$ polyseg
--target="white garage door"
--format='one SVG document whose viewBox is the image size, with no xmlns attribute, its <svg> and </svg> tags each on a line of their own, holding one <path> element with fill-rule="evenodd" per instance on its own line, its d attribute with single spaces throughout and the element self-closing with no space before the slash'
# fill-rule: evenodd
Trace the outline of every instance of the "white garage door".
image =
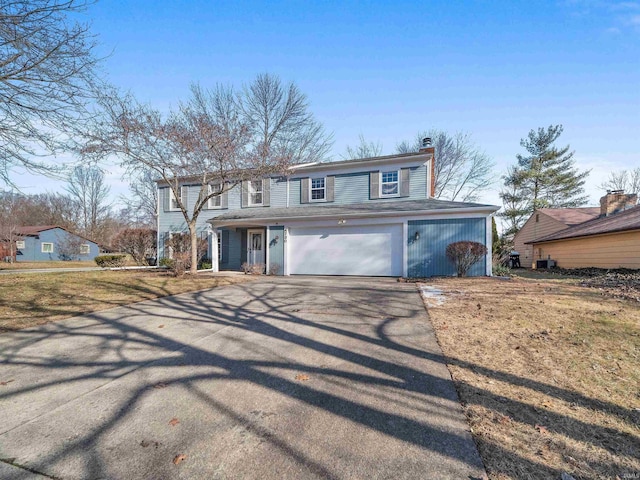
<svg viewBox="0 0 640 480">
<path fill-rule="evenodd" d="M 288 242 L 289 258 L 289 273 L 294 274 L 325 275 L 398 276 L 402 276 L 402 225 L 375 225 L 373 226 L 352 226 L 309 228 L 293 228 L 289 230 Z"/>
</svg>

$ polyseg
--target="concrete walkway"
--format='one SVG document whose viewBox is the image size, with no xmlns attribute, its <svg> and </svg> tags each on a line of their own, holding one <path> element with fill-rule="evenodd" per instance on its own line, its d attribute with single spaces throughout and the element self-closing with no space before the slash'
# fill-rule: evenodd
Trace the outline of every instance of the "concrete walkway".
<svg viewBox="0 0 640 480">
<path fill-rule="evenodd" d="M 37 478 L 83 479 L 246 479 L 414 479 L 418 478 L 463 479 L 482 478 L 485 473 L 415 285 L 397 283 L 389 279 L 265 278 L 255 282 L 149 301 L 0 336 L 0 476 L 4 479 Z"/>
</svg>

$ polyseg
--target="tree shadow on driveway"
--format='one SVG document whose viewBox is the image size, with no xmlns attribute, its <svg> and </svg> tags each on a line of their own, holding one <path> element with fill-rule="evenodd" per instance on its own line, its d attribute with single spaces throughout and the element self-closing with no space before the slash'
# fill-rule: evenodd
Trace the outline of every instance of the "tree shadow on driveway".
<svg viewBox="0 0 640 480">
<path fill-rule="evenodd" d="M 159 299 L 0 336 L 3 378 L 15 380 L 0 388 L 0 407 L 7 417 L 0 429 L 0 457 L 13 464 L 59 478 L 467 478 L 480 478 L 483 472 L 448 373 L 420 299 L 413 286 L 382 281 L 309 279 L 266 279 L 259 282 Z M 188 455 L 178 466 L 171 462 L 178 454 Z M 167 424 L 173 418 L 180 420 L 177 425 Z"/>
</svg>

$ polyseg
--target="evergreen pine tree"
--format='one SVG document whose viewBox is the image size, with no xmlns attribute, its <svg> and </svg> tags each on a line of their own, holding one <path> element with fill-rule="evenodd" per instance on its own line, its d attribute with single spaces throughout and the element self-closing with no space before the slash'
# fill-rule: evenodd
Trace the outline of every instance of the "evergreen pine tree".
<svg viewBox="0 0 640 480">
<path fill-rule="evenodd" d="M 540 208 L 558 208 L 577 207 L 586 204 L 589 198 L 584 195 L 584 182 L 590 171 L 580 172 L 575 166 L 574 154 L 568 145 L 563 148 L 557 148 L 554 144 L 563 131 L 562 124 L 530 131 L 527 138 L 521 140 L 521 146 L 525 148 L 529 155 L 517 155 L 517 165 L 510 168 L 505 178 L 505 187 L 500 194 L 505 210 L 501 215 L 507 222 L 506 235 L 514 235 L 533 211 Z"/>
<path fill-rule="evenodd" d="M 495 217 L 492 217 L 492 253 L 497 255 L 500 251 L 501 247 L 500 241 L 500 237 L 498 233 L 497 228 Z"/>
</svg>

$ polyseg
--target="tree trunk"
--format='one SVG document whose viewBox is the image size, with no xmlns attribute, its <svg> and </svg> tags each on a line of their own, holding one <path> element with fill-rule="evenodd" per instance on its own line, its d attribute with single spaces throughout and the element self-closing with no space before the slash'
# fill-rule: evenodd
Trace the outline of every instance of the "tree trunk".
<svg viewBox="0 0 640 480">
<path fill-rule="evenodd" d="M 189 224 L 189 229 L 191 240 L 191 257 L 190 274 L 197 274 L 198 262 L 198 253 L 197 249 L 198 245 L 198 240 L 195 221 Z"/>
</svg>

